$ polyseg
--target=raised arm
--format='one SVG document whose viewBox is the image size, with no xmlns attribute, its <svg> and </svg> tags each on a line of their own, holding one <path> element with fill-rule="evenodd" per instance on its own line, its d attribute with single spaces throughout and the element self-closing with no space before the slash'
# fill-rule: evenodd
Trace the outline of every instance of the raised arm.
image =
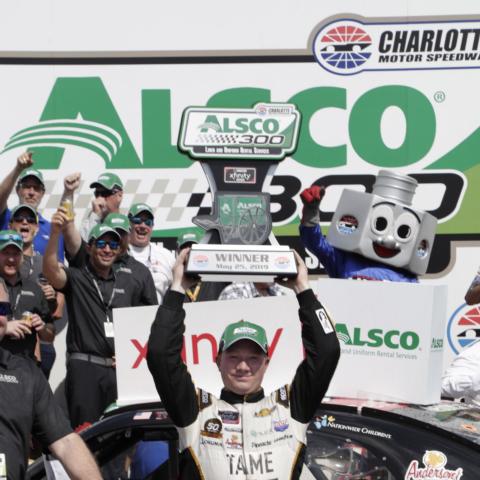
<svg viewBox="0 0 480 480">
<path fill-rule="evenodd" d="M 314 294 L 308 283 L 308 271 L 301 257 L 295 252 L 298 274 L 294 280 L 290 280 L 286 285 L 294 289 L 300 306 L 299 315 L 302 326 L 302 341 L 305 352 L 305 358 L 298 367 L 290 389 L 292 417 L 303 423 L 309 422 L 327 390 L 336 368 L 340 354 L 340 347 L 333 322 Z"/>
<path fill-rule="evenodd" d="M 58 244 L 58 240 L 68 220 L 64 212 L 60 209 L 53 214 L 51 225 L 51 234 L 45 250 L 43 261 L 43 274 L 55 289 L 61 289 L 66 285 L 67 279 L 66 272 L 60 265 L 57 258 Z"/>
<path fill-rule="evenodd" d="M 82 240 L 79 230 L 76 227 L 73 218 L 68 218 L 68 221 L 63 231 L 65 249 L 71 257 L 74 257 L 78 252 L 80 248 Z M 61 205 L 66 201 L 70 202 L 71 206 L 71 214 L 74 215 L 73 205 L 74 203 L 74 192 L 79 188 L 81 180 L 81 173 L 77 172 L 65 177 L 64 182 L 64 190 L 61 201 Z M 68 213 L 64 208 L 63 212 L 68 216 Z"/>
<path fill-rule="evenodd" d="M 15 165 L 13 169 L 5 176 L 3 180 L 0 184 L 0 213 L 2 213 L 6 210 L 7 206 L 7 201 L 14 188 L 19 176 L 24 169 L 29 167 L 33 165 L 32 152 L 26 151 L 19 156 Z"/>
<path fill-rule="evenodd" d="M 337 277 L 341 276 L 338 272 L 339 264 L 343 263 L 343 252 L 334 248 L 323 235 L 320 224 L 320 204 L 325 194 L 325 187 L 321 186 L 313 185 L 302 192 L 300 196 L 303 204 L 301 223 L 299 229 L 302 242 L 306 248 L 316 256 L 327 271 L 330 277 Z"/>
<path fill-rule="evenodd" d="M 171 289 L 167 292 L 159 309 L 152 327 L 148 343 L 147 363 L 154 380 L 158 392 L 165 408 L 176 426 L 183 427 L 191 424 L 198 415 L 198 405 L 195 387 L 186 366 L 183 362 L 181 355 L 183 343 L 185 312 L 183 308 L 183 302 L 185 295 L 185 289 L 192 283 L 184 276 L 184 266 L 190 249 L 185 249 L 179 254 L 173 269 L 173 279 Z"/>
</svg>

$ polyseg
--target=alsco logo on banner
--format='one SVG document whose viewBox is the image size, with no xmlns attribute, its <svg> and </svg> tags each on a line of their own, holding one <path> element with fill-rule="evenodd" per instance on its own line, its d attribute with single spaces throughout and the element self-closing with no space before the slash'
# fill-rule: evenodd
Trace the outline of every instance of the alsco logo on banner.
<svg viewBox="0 0 480 480">
<path fill-rule="evenodd" d="M 377 328 L 370 329 L 366 331 L 359 327 L 354 327 L 350 332 L 346 324 L 341 323 L 337 323 L 335 327 L 338 338 L 346 345 L 376 347 L 386 346 L 387 348 L 394 349 L 414 350 L 418 348 L 420 343 L 420 337 L 416 332 L 410 331 L 401 332 L 397 330 L 384 331 L 383 329 Z"/>
<path fill-rule="evenodd" d="M 179 147 L 190 154 L 191 158 L 241 158 L 272 159 L 281 160 L 288 154 L 293 152 L 296 146 L 299 126 L 300 115 L 293 104 L 257 104 L 251 109 L 233 109 L 198 107 L 189 107 L 184 111 L 179 138 Z"/>
<path fill-rule="evenodd" d="M 365 71 L 480 68 L 480 20 L 461 20 L 457 18 L 435 21 L 411 21 L 395 19 L 385 19 L 385 21 L 374 21 L 353 15 L 349 17 L 323 23 L 313 39 L 313 53 L 318 63 L 326 70 L 334 74 L 349 75 Z"/>
</svg>

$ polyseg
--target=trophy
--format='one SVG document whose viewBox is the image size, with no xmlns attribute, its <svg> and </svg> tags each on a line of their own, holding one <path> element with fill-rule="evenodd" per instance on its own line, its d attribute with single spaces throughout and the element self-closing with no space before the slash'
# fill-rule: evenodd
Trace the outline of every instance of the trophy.
<svg viewBox="0 0 480 480">
<path fill-rule="evenodd" d="M 201 243 L 193 245 L 187 264 L 186 273 L 199 276 L 203 279 L 213 281 L 245 281 L 272 282 L 275 277 L 291 277 L 297 274 L 294 253 L 287 247 L 279 245 L 273 234 L 270 207 L 270 195 L 265 193 L 272 178 L 278 163 L 296 149 L 300 119 L 300 115 L 293 104 L 275 104 L 259 103 L 250 109 L 227 108 L 191 107 L 184 110 L 179 138 L 179 148 L 190 156 L 192 160 L 200 162 L 207 179 L 213 197 L 211 214 L 195 216 L 191 221 L 206 231 Z"/>
</svg>

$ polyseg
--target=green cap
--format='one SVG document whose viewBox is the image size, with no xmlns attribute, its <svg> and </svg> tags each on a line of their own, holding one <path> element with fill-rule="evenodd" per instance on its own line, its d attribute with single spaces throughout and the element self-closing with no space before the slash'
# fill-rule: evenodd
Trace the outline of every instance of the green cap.
<svg viewBox="0 0 480 480">
<path fill-rule="evenodd" d="M 129 220 L 127 216 L 119 213 L 109 213 L 102 223 L 116 230 L 122 230 L 128 233 L 130 232 L 130 224 Z"/>
<path fill-rule="evenodd" d="M 38 170 L 34 168 L 28 168 L 24 170 L 23 170 L 20 175 L 18 179 L 18 183 L 20 183 L 27 177 L 31 176 L 35 177 L 45 188 L 45 185 L 42 173 Z"/>
<path fill-rule="evenodd" d="M 154 214 L 152 208 L 148 205 L 144 203 L 136 203 L 131 206 L 129 210 L 128 215 L 129 217 L 133 217 L 143 212 L 146 212 L 151 215 L 152 218 L 154 218 Z"/>
<path fill-rule="evenodd" d="M 177 239 L 177 249 L 180 249 L 188 244 L 199 243 L 200 239 L 200 235 L 195 231 L 193 230 L 191 231 L 187 231 L 180 234 Z"/>
<path fill-rule="evenodd" d="M 96 188 L 100 186 L 108 190 L 112 190 L 116 188 L 123 190 L 123 184 L 119 177 L 115 174 L 110 172 L 105 172 L 100 175 L 96 181 L 90 184 L 90 188 Z"/>
<path fill-rule="evenodd" d="M 257 344 L 261 348 L 264 353 L 268 355 L 268 343 L 266 333 L 264 328 L 256 324 L 241 320 L 241 321 L 228 325 L 225 329 L 222 335 L 219 346 L 219 353 L 229 349 L 232 345 L 241 340 L 249 340 Z"/>
<path fill-rule="evenodd" d="M 30 205 L 26 204 L 20 204 L 18 205 L 12 209 L 11 214 L 11 220 L 12 222 L 13 218 L 17 212 L 23 209 L 27 209 L 28 210 L 33 214 L 36 219 L 36 223 L 38 223 L 38 214 L 35 208 Z"/>
<path fill-rule="evenodd" d="M 13 230 L 0 230 L 0 251 L 4 249 L 9 245 L 13 245 L 23 252 L 23 239 L 21 235 L 17 231 Z"/>
<path fill-rule="evenodd" d="M 102 224 L 98 224 L 95 226 L 90 230 L 88 239 L 90 243 L 90 241 L 98 239 L 104 235 L 108 233 L 114 234 L 120 241 L 120 237 L 117 231 L 113 228 L 103 223 Z"/>
</svg>

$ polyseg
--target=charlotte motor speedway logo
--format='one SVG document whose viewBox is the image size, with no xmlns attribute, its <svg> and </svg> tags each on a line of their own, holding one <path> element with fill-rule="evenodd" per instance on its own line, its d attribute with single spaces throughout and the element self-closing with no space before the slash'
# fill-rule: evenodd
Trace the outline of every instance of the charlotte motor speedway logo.
<svg viewBox="0 0 480 480">
<path fill-rule="evenodd" d="M 373 20 L 353 15 L 351 17 L 325 21 L 319 27 L 313 41 L 312 49 L 317 62 L 326 70 L 332 73 L 342 75 L 351 75 L 364 71 L 480 68 L 480 20 L 449 18 L 433 21 L 426 17 L 422 20 L 398 19 Z"/>
<path fill-rule="evenodd" d="M 447 330 L 447 336 L 449 344 L 454 353 L 457 354 L 464 349 L 480 338 L 480 307 L 463 304 L 457 308 L 448 321 Z"/>
<path fill-rule="evenodd" d="M 315 46 L 315 52 L 320 65 L 328 67 L 327 70 L 331 69 L 336 73 L 353 73 L 361 69 L 362 65 L 370 58 L 371 54 L 370 49 L 372 40 L 368 33 L 356 22 L 344 21 L 334 26 L 330 25 L 326 31 L 320 33 Z"/>
</svg>

